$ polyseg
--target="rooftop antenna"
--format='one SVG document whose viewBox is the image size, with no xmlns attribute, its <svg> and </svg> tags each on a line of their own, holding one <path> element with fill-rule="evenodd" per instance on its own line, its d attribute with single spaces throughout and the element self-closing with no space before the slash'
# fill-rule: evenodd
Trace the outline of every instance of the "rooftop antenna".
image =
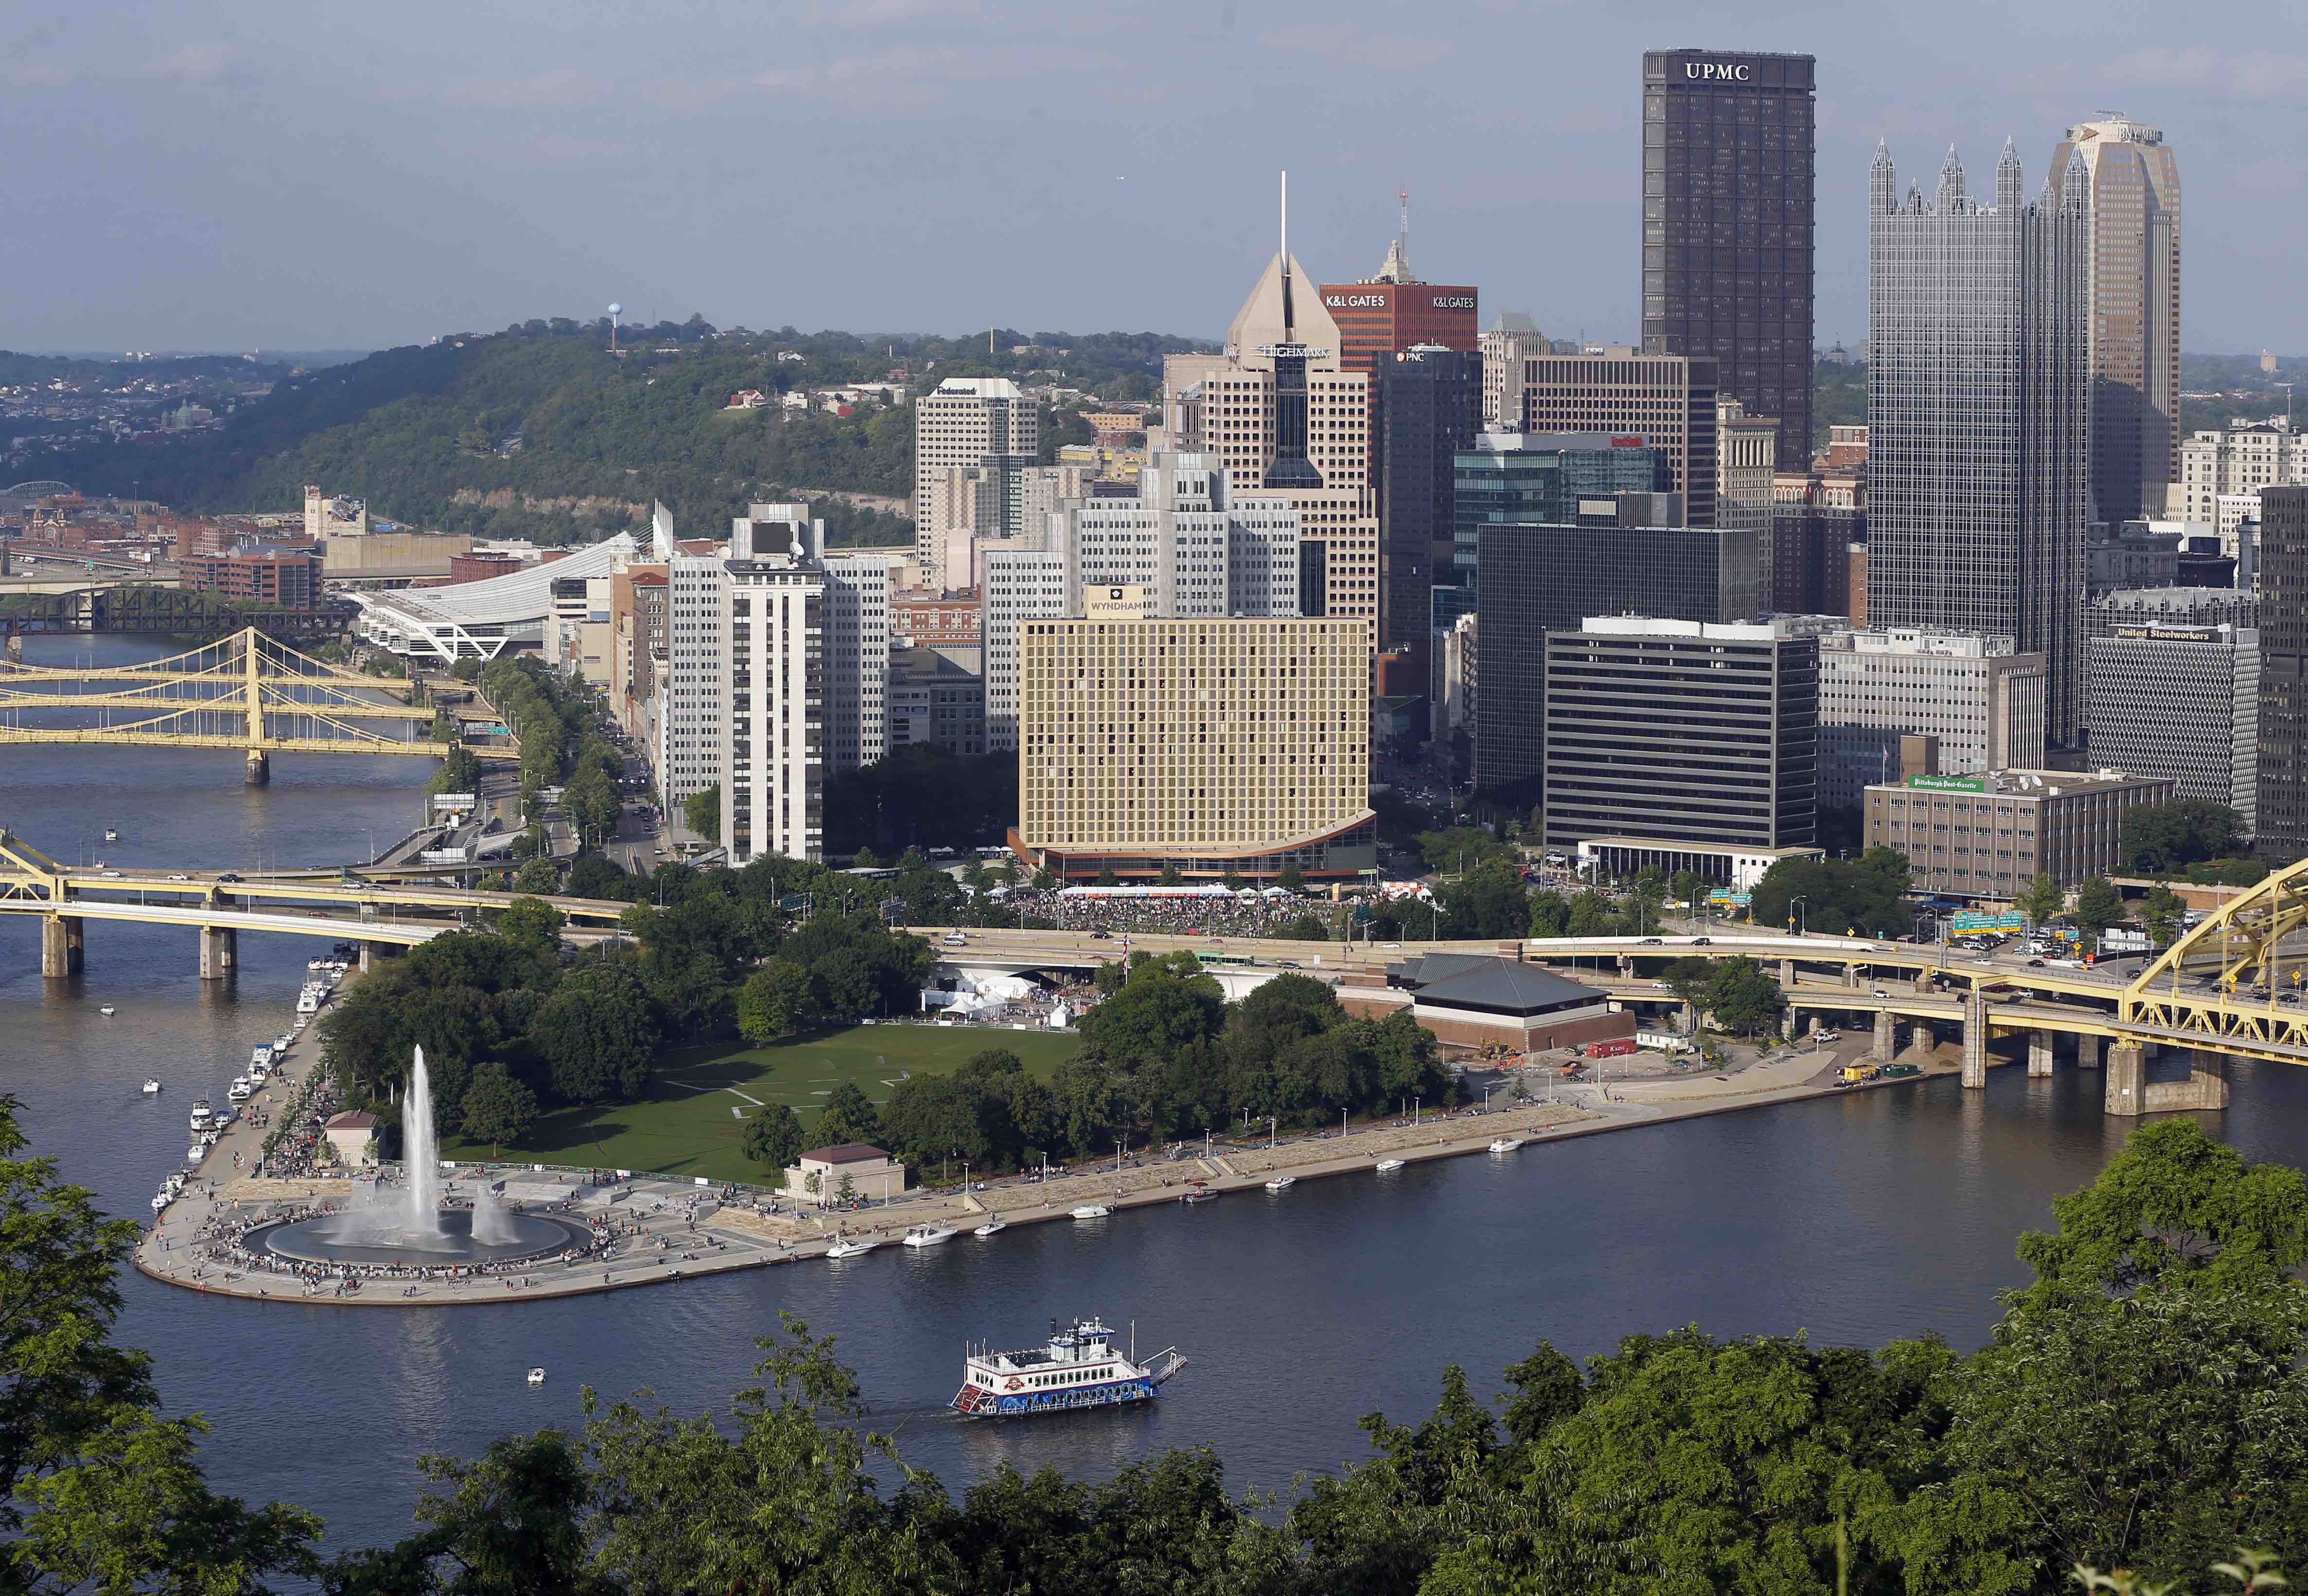
<svg viewBox="0 0 2308 1596">
<path fill-rule="evenodd" d="M 1409 229 L 1409 192 L 1407 185 L 1399 191 L 1399 236 L 1401 254 L 1407 269 L 1408 242 Z"/>
<path fill-rule="evenodd" d="M 1290 260 L 1287 246 L 1287 169 L 1280 173 L 1280 208 L 1279 254 L 1285 342 L 1296 341 L 1292 303 Z"/>
</svg>

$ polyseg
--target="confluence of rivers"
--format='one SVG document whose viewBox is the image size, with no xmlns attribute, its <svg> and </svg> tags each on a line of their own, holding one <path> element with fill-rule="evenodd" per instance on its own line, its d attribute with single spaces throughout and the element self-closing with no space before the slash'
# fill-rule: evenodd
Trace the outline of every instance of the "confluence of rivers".
<svg viewBox="0 0 2308 1596">
<path fill-rule="evenodd" d="M 1356 1419 L 1374 1409 L 1408 1419 L 1432 1407 L 1445 1363 L 1461 1364 L 1484 1394 L 1543 1336 L 1576 1358 L 1610 1348 L 1620 1335 L 1695 1323 L 1717 1335 L 1807 1331 L 1816 1342 L 1870 1345 L 1935 1329 L 1963 1348 L 1985 1338 L 1999 1292 L 2025 1280 L 2012 1244 L 2116 1152 L 2131 1126 L 2101 1115 L 2097 1073 L 2033 1081 L 2008 1067 L 1968 1094 L 1952 1078 L 1594 1136 L 1498 1158 L 1416 1164 L 1386 1183 L 1350 1178 L 1121 1214 L 1099 1226 L 1021 1226 L 989 1242 L 761 1271 L 568 1299 L 399 1312 L 202 1296 L 127 1272 L 119 1338 L 151 1352 L 168 1411 L 208 1417 L 207 1466 L 220 1489 L 300 1503 L 325 1517 L 330 1548 L 386 1542 L 409 1532 L 419 1453 L 475 1454 L 504 1432 L 578 1422 L 581 1385 L 614 1396 L 647 1385 L 678 1411 L 717 1410 L 752 1374 L 754 1342 L 786 1308 L 832 1334 L 907 1459 L 960 1488 L 1004 1462 L 1097 1477 L 1163 1447 L 1214 1444 L 1236 1488 L 1271 1488 L 1367 1455 Z M 35 919 L 0 916 L 0 1090 L 20 1096 L 32 1143 L 117 1213 L 147 1219 L 150 1193 L 183 1156 L 185 1108 L 197 1087 L 220 1088 L 285 1022 L 318 940 L 245 934 L 234 980 L 201 983 L 190 930 L 90 922 L 83 977 L 43 982 Z M 280 755 L 270 788 L 246 789 L 234 753 L 0 748 L 0 823 L 59 858 L 206 868 L 335 862 L 402 836 L 418 818 L 427 761 Z M 1177 1343 L 1194 1362 L 1148 1407 L 998 1425 L 948 1417 L 965 1338 L 1030 1345 L 1053 1316 L 1098 1312 L 1150 1348 Z M 2252 1158 L 2308 1162 L 2308 1071 L 2239 1062 L 2230 1109 L 2201 1119 Z M 31 640 L 30 663 L 127 662 L 170 651 L 140 638 Z M 157 1099 L 138 1092 L 148 1074 L 168 1083 Z"/>
</svg>

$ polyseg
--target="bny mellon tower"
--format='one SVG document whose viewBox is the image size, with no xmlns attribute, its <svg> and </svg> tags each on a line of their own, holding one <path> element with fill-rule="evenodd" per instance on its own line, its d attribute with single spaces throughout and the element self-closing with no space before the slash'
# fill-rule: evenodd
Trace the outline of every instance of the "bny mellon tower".
<svg viewBox="0 0 2308 1596">
<path fill-rule="evenodd" d="M 1929 202 L 1912 185 L 1901 199 L 1890 155 L 1880 146 L 1871 174 L 1868 618 L 1871 625 L 2013 636 L 2019 651 L 2047 655 L 2047 734 L 2057 745 L 2076 745 L 2081 705 L 2084 534 L 2089 500 L 2088 324 L 2089 179 L 2083 161 L 2072 158 L 2032 203 L 2023 203 L 2020 163 L 2008 141 L 1996 168 L 1994 203 L 1983 205 L 1967 193 L 1963 169 L 1951 147 Z"/>
</svg>

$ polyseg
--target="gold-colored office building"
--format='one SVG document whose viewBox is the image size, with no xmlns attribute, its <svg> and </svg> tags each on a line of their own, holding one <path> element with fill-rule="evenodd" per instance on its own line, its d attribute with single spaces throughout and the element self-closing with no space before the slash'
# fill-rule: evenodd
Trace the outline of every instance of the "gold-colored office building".
<svg viewBox="0 0 2308 1596">
<path fill-rule="evenodd" d="M 1374 816 L 1368 805 L 1370 621 L 1359 618 L 1089 619 L 1031 619 L 1020 624 L 1021 822 L 1012 844 L 1030 863 L 1080 882 L 1110 870 L 1119 878 L 1156 876 L 1168 864 L 1191 882 L 1236 874 L 1246 881 L 1270 878 L 1294 864 L 1309 880 L 1350 878 L 1375 867 Z"/>
</svg>

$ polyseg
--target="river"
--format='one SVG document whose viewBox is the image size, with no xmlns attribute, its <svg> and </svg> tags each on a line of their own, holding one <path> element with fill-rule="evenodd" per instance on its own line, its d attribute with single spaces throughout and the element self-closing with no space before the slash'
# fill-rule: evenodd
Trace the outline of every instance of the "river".
<svg viewBox="0 0 2308 1596">
<path fill-rule="evenodd" d="M 2000 1290 L 2023 1281 L 2013 1238 L 2049 1221 L 2052 1197 L 2089 1181 L 2130 1128 L 2100 1114 L 2097 1074 L 2033 1081 L 2007 1067 L 1970 1094 L 1951 1079 L 1570 1141 L 1514 1156 L 1415 1166 L 1383 1182 L 1358 1176 L 1083 1224 L 1021 1226 L 995 1238 L 556 1301 L 427 1311 L 213 1299 L 129 1275 L 120 1339 L 151 1350 L 168 1409 L 208 1416 L 207 1464 L 220 1489 L 302 1503 L 325 1517 L 332 1549 L 408 1533 L 420 1453 L 472 1454 L 505 1431 L 578 1421 L 581 1385 L 616 1396 L 645 1384 L 679 1411 L 716 1408 L 750 1376 L 755 1338 L 790 1309 L 839 1345 L 905 1456 L 959 1488 L 1003 1462 L 1100 1475 L 1158 1448 L 1214 1443 L 1236 1486 L 1272 1489 L 1366 1454 L 1355 1421 L 1374 1409 L 1408 1419 L 1432 1406 L 1444 1364 L 1460 1363 L 1483 1393 L 1541 1337 L 1581 1358 L 1628 1333 L 1695 1323 L 1718 1334 L 1805 1330 L 1818 1342 L 1870 1343 L 1936 1329 L 1967 1348 L 1985 1336 Z M 220 1087 L 285 1022 L 317 940 L 245 934 L 233 981 L 201 983 L 190 930 L 89 922 L 86 973 L 71 983 L 40 979 L 36 921 L 0 916 L 0 1089 L 21 1097 L 32 1142 L 117 1212 L 135 1214 L 184 1150 L 184 1111 L 196 1086 Z M 270 788 L 245 789 L 237 754 L 0 748 L 0 823 L 56 857 L 211 868 L 334 862 L 398 838 L 417 823 L 427 761 L 279 755 Z M 1151 1349 L 1176 1342 L 1194 1361 L 1152 1407 L 993 1427 L 946 1417 L 966 1337 L 1030 1344 L 1053 1316 L 1098 1312 Z M 2239 1063 L 2229 1110 L 2202 1118 L 2255 1158 L 2308 1160 L 2308 1074 Z M 108 662 L 160 653 L 138 639 L 95 639 Z M 92 643 L 32 641 L 30 662 L 59 662 Z M 137 1091 L 147 1074 L 168 1083 L 157 1100 Z"/>
</svg>

